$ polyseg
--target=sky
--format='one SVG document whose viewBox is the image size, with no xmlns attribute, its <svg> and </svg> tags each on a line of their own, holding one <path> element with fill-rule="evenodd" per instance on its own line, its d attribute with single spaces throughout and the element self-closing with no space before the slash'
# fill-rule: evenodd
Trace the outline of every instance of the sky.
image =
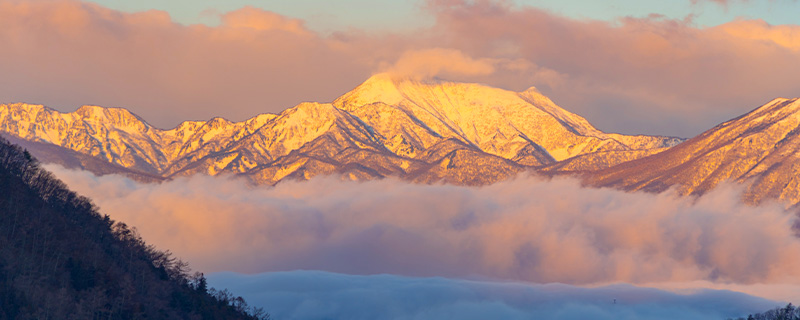
<svg viewBox="0 0 800 320">
<path fill-rule="evenodd" d="M 135 1 L 113 0 L 99 0 L 94 2 L 114 9 L 132 12 L 154 9 L 167 11 L 178 23 L 216 25 L 220 23 L 219 14 L 238 9 L 245 6 L 251 6 L 304 20 L 311 29 L 321 32 L 330 32 L 347 28 L 374 29 L 393 29 L 406 30 L 432 23 L 432 17 L 422 9 L 423 2 L 412 0 L 399 1 L 383 0 L 376 1 L 358 0 L 327 1 L 311 0 L 284 1 L 278 0 L 202 0 L 198 1 L 180 0 L 167 1 L 149 0 Z M 758 1 L 699 1 L 683 0 L 669 1 L 647 0 L 620 0 L 598 1 L 576 0 L 517 0 L 510 2 L 518 6 L 531 6 L 541 8 L 557 14 L 577 19 L 591 19 L 612 21 L 621 17 L 632 16 L 643 17 L 655 13 L 678 19 L 693 15 L 697 24 L 705 26 L 713 26 L 725 23 L 737 18 L 760 18 L 772 24 L 783 24 L 796 23 L 796 15 L 800 7 L 796 1 L 788 0 Z"/>
<path fill-rule="evenodd" d="M 654 134 L 690 137 L 776 98 L 800 96 L 800 27 L 791 19 L 800 10 L 798 0 L 758 0 L 616 1 L 549 1 L 455 0 L 314 2 L 310 1 L 149 1 L 7 0 L 0 2 L 0 69 L 6 76 L 0 79 L 0 102 L 23 102 L 46 105 L 61 111 L 72 111 L 85 104 L 127 108 L 158 128 L 171 128 L 185 120 L 205 120 L 218 116 L 239 122 L 260 113 L 278 113 L 304 101 L 330 102 L 378 72 L 396 71 L 409 55 L 420 64 L 409 68 L 416 71 L 431 61 L 441 63 L 436 72 L 425 71 L 423 76 L 459 82 L 475 82 L 518 92 L 534 86 L 564 108 L 585 117 L 600 130 L 630 134 Z M 442 53 L 464 58 L 456 62 L 443 59 Z M 464 62 L 491 66 L 476 71 Z"/>
</svg>

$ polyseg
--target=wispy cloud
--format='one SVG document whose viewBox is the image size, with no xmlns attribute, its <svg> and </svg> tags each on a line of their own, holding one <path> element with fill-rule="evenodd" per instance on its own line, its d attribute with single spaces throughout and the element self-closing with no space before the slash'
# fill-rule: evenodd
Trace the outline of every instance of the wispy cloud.
<svg viewBox="0 0 800 320">
<path fill-rule="evenodd" d="M 485 75 L 495 73 L 495 62 L 491 59 L 474 59 L 457 50 L 436 48 L 416 51 L 410 51 L 403 54 L 394 65 L 388 68 L 387 72 L 400 77 L 428 78 L 444 74 L 469 75 Z"/>
<path fill-rule="evenodd" d="M 272 12 L 248 6 L 241 9 L 227 13 L 221 16 L 222 23 L 225 27 L 238 28 L 246 28 L 258 31 L 283 31 L 302 36 L 311 36 L 311 32 L 306 29 L 302 20 L 289 18 Z"/>
<path fill-rule="evenodd" d="M 189 261 L 195 268 L 208 272 L 219 271 L 256 272 L 310 269 L 357 274 L 388 273 L 417 276 L 484 277 L 502 279 L 579 284 L 623 282 L 634 283 L 708 281 L 718 283 L 795 283 L 800 275 L 800 256 L 786 253 L 800 251 L 800 241 L 791 230 L 795 217 L 779 205 L 745 206 L 739 202 L 739 188 L 724 186 L 697 200 L 678 197 L 672 193 L 657 194 L 627 193 L 614 190 L 582 188 L 577 181 L 569 179 L 544 180 L 529 176 L 480 188 L 411 184 L 390 179 L 366 182 L 344 182 L 334 178 L 322 178 L 304 182 L 284 182 L 275 187 L 250 187 L 243 181 L 198 175 L 157 184 L 140 184 L 119 176 L 96 177 L 88 173 L 49 167 L 71 187 L 95 200 L 103 212 L 137 227 L 149 242 L 172 250 Z"/>
</svg>

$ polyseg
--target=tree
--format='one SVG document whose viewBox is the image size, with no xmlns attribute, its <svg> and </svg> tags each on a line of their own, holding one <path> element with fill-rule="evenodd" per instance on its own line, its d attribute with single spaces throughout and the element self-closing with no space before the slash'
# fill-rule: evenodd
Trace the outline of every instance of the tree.
<svg viewBox="0 0 800 320">
<path fill-rule="evenodd" d="M 168 251 L 158 250 L 144 241 L 135 229 L 114 221 L 106 215 L 101 215 L 91 201 L 70 191 L 65 184 L 40 167 L 30 154 L 0 138 L 0 239 L 0 319 L 136 319 L 265 319 L 263 313 L 250 314 L 243 299 L 232 300 L 233 295 L 225 289 L 225 301 L 212 296 L 202 273 L 194 281 L 188 275 L 188 265 L 175 257 Z"/>
</svg>

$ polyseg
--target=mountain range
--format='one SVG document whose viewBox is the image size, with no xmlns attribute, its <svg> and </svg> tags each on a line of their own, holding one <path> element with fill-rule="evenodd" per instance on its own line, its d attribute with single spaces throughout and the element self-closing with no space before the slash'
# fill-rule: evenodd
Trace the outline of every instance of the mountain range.
<svg viewBox="0 0 800 320">
<path fill-rule="evenodd" d="M 27 148 L 42 161 L 59 163 L 69 167 L 78 167 L 98 173 L 122 173 L 143 180 L 158 180 L 199 173 L 242 175 L 259 184 L 273 184 L 284 179 L 306 179 L 323 174 L 339 174 L 348 179 L 371 179 L 392 176 L 418 182 L 444 181 L 451 183 L 472 185 L 496 182 L 528 169 L 549 165 L 580 155 L 603 154 L 605 166 L 630 160 L 677 144 L 681 139 L 669 137 L 620 135 L 600 132 L 585 119 L 561 108 L 533 88 L 522 92 L 513 92 L 476 84 L 395 79 L 386 74 L 378 74 L 331 103 L 302 103 L 279 114 L 262 114 L 241 122 L 233 122 L 220 118 L 203 121 L 186 121 L 169 130 L 157 129 L 126 109 L 84 106 L 72 113 L 62 113 L 40 105 L 14 104 L 0 105 L 0 131 Z"/>
<path fill-rule="evenodd" d="M 274 184 L 286 179 L 308 179 L 320 175 L 338 175 L 346 179 L 358 180 L 395 177 L 415 182 L 443 182 L 464 185 L 482 185 L 504 180 L 526 170 L 548 175 L 579 174 L 588 185 L 658 192 L 674 187 L 682 194 L 702 194 L 727 179 L 748 185 L 745 200 L 751 204 L 775 198 L 794 204 L 800 202 L 800 181 L 796 178 L 800 165 L 796 153 L 800 119 L 798 99 L 776 99 L 740 117 L 721 124 L 689 140 L 673 137 L 606 133 L 594 128 L 586 119 L 565 110 L 533 88 L 518 93 L 483 85 L 435 80 L 421 81 L 378 74 L 330 103 L 302 103 L 277 114 L 262 114 L 238 123 L 217 117 L 206 121 L 186 121 L 169 130 L 156 128 L 126 109 L 85 106 L 66 114 L 43 106 L 20 103 L 0 105 L 0 130 L 10 141 L 22 145 L 41 160 L 102 174 L 120 173 L 142 181 L 156 181 L 200 173 L 212 175 L 227 174 L 242 176 L 257 184 Z"/>
</svg>

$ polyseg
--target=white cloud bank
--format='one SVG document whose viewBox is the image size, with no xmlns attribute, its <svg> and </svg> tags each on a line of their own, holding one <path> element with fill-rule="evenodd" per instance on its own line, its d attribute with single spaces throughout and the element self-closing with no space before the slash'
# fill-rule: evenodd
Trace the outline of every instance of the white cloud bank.
<svg viewBox="0 0 800 320">
<path fill-rule="evenodd" d="M 357 276 L 314 271 L 295 271 L 246 275 L 230 273 L 213 274 L 209 278 L 209 285 L 219 288 L 228 288 L 237 295 L 241 295 L 251 304 L 263 307 L 276 319 L 515 319 L 592 319 L 596 320 L 655 319 L 716 319 L 720 320 L 764 311 L 781 304 L 729 291 L 705 290 L 684 294 L 627 285 L 617 285 L 594 288 L 584 288 L 560 284 L 537 285 L 533 284 L 471 281 L 442 278 L 418 278 L 387 275 Z"/>
<path fill-rule="evenodd" d="M 696 201 L 669 193 L 659 194 L 626 193 L 614 190 L 582 188 L 575 179 L 544 180 L 529 176 L 480 188 L 413 184 L 390 179 L 367 182 L 344 182 L 331 178 L 282 183 L 275 187 L 252 187 L 239 180 L 198 175 L 158 184 L 141 184 L 119 176 L 97 177 L 86 172 L 47 167 L 72 188 L 93 199 L 105 214 L 136 227 L 148 242 L 171 250 L 203 272 L 231 271 L 249 273 L 306 269 L 355 274 L 387 273 L 414 276 L 472 277 L 529 281 L 542 283 L 559 282 L 581 285 L 603 283 L 655 283 L 705 281 L 723 284 L 796 283 L 800 276 L 800 241 L 791 230 L 795 217 L 776 204 L 753 207 L 740 204 L 738 188 L 723 186 Z"/>
</svg>

